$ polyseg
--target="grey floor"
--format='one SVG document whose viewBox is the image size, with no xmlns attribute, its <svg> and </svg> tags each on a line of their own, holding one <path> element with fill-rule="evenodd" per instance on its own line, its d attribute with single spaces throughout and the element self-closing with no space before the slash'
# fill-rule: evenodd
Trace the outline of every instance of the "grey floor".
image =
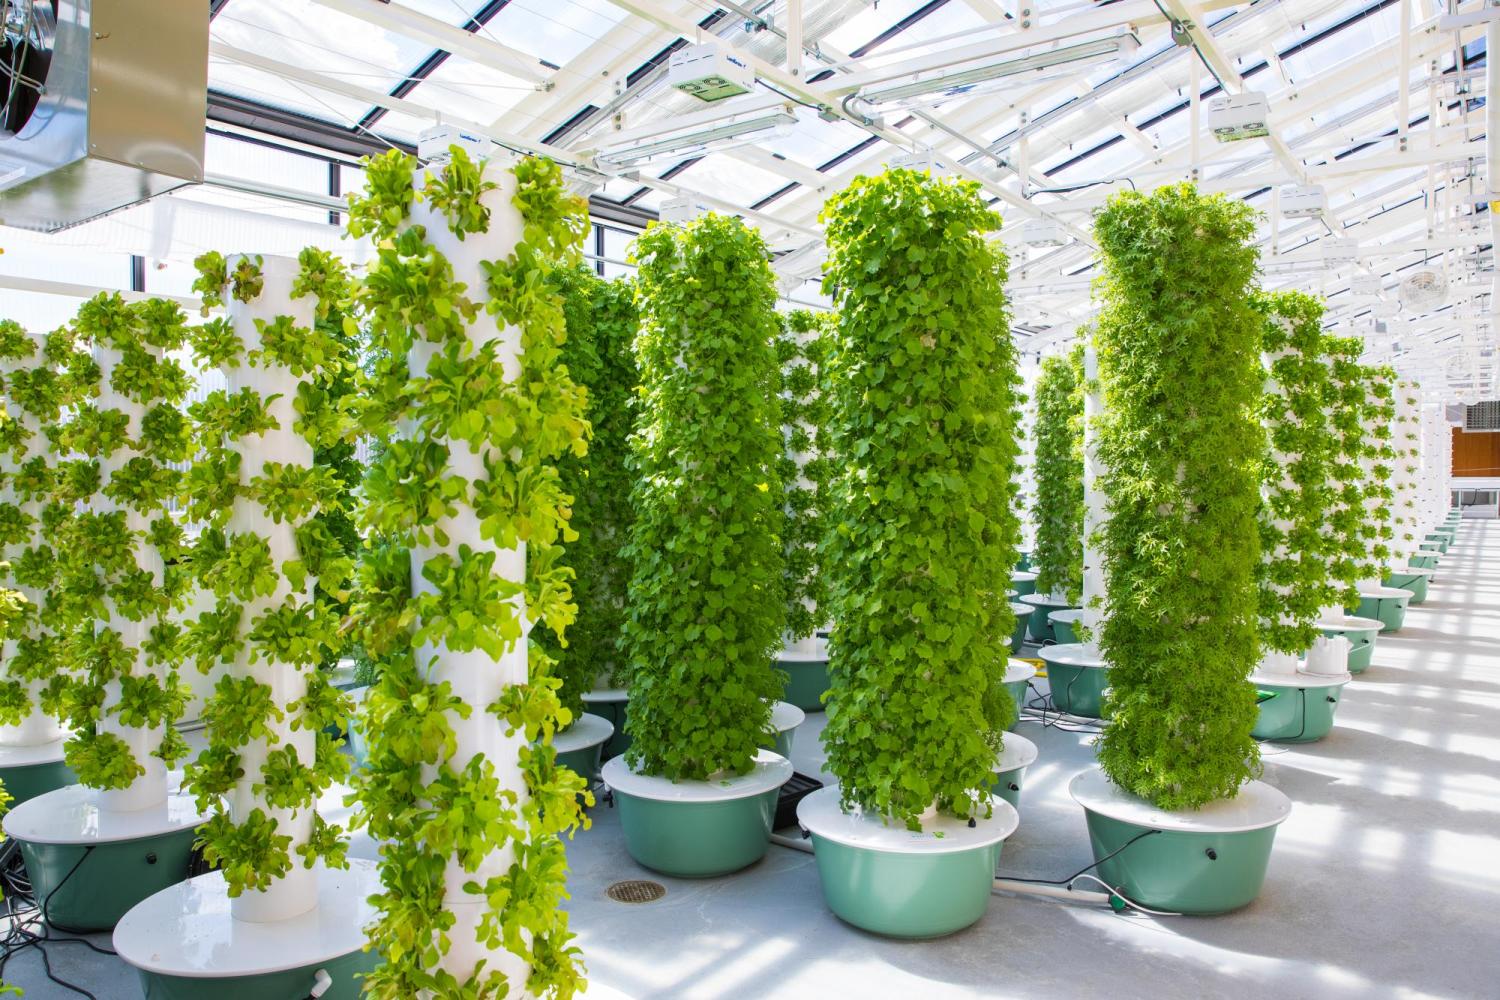
<svg viewBox="0 0 1500 1000">
<path fill-rule="evenodd" d="M 1067 902 L 998 895 L 978 925 L 941 941 L 916 943 L 881 940 L 839 923 L 823 906 L 813 857 L 773 845 L 763 863 L 731 877 L 696 882 L 657 877 L 634 864 L 626 853 L 614 811 L 596 808 L 593 827 L 570 845 L 572 924 L 594 978 L 635 998 L 846 998 L 1051 997 L 1500 998 L 1500 523 L 1470 521 L 1444 560 L 1427 603 L 1411 610 L 1402 632 L 1379 640 L 1374 666 L 1349 686 L 1331 737 L 1305 747 L 1266 747 L 1266 779 L 1294 799 L 1294 811 L 1281 830 L 1262 897 L 1241 912 L 1216 918 L 1149 917 Z M 1067 780 L 1093 761 L 1087 736 L 1026 722 L 1020 730 L 1042 748 L 1022 795 L 1022 825 L 1003 850 L 1001 874 L 1060 878 L 1091 861 L 1082 814 L 1066 795 Z M 52 947 L 53 969 L 109 1000 L 136 1000 L 141 991 L 118 961 L 74 945 Z M 6 974 L 34 1000 L 72 996 L 44 979 L 37 955 L 15 958 Z M 655 878 L 668 888 L 664 899 L 645 905 L 616 904 L 604 895 L 611 882 L 633 878 Z M 812 715 L 798 733 L 793 762 L 805 773 L 821 772 L 820 715 Z"/>
</svg>

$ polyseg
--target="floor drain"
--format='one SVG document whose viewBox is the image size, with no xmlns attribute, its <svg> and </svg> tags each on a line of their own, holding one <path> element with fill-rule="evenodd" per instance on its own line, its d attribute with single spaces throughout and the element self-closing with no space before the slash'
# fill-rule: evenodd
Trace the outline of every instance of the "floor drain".
<svg viewBox="0 0 1500 1000">
<path fill-rule="evenodd" d="M 611 884 L 605 892 L 608 897 L 618 902 L 627 903 L 648 903 L 661 899 L 666 893 L 666 887 L 653 881 L 643 880 L 628 880 Z"/>
</svg>

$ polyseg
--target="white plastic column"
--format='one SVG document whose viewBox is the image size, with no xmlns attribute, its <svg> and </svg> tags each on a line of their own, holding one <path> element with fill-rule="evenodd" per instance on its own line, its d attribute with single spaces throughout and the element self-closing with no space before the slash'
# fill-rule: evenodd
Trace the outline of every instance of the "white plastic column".
<svg viewBox="0 0 1500 1000">
<path fill-rule="evenodd" d="M 803 428 L 810 442 L 814 442 L 814 450 L 805 452 L 793 452 L 791 456 L 798 469 L 798 489 L 811 490 L 816 485 L 804 475 L 804 471 L 808 463 L 817 457 L 816 446 L 816 428 L 804 424 Z M 786 652 L 801 655 L 815 655 L 826 648 L 826 640 L 820 639 L 815 631 L 813 635 L 807 636 L 794 640 L 789 639 L 783 644 Z M 791 333 L 798 341 L 799 349 L 804 350 L 808 342 L 819 335 L 818 331 L 814 330 L 803 333 Z M 808 608 L 812 610 L 812 602 L 807 601 Z M 790 437 L 790 427 L 788 431 L 784 437 Z M 601 682 L 608 679 L 601 677 Z"/>
<path fill-rule="evenodd" d="M 497 662 L 484 651 L 456 652 L 441 644 L 421 646 L 416 652 L 419 668 L 425 668 L 429 684 L 450 683 L 453 693 L 472 708 L 468 720 L 450 712 L 447 719 L 456 736 L 456 751 L 448 762 L 455 771 L 462 770 L 475 755 L 488 758 L 501 788 L 515 795 L 518 811 L 529 797 L 518 759 L 525 734 L 506 735 L 504 724 L 486 709 L 509 686 L 525 682 L 529 676 L 525 636 Z M 511 202 L 516 181 L 504 164 L 491 160 L 485 166 L 485 178 L 498 186 L 481 198 L 492 213 L 487 233 L 470 233 L 462 240 L 452 234 L 444 217 L 420 199 L 412 206 L 409 224 L 426 226 L 426 240 L 450 261 L 456 281 L 467 285 L 467 296 L 480 305 L 489 299 L 481 261 L 507 258 L 522 236 L 523 220 Z M 478 944 L 476 929 L 489 904 L 484 896 L 464 892 L 465 882 L 483 883 L 505 872 L 514 859 L 514 849 L 508 844 L 490 855 L 475 874 L 466 872 L 456 860 L 450 860 L 445 875 L 444 909 L 456 917 L 449 934 L 452 944 L 441 965 L 461 982 L 470 976 L 481 959 L 515 984 L 525 983 L 529 971 L 525 963 L 503 948 L 492 951 Z M 445 551 L 457 559 L 459 545 L 496 553 L 495 573 L 518 583 L 525 579 L 525 545 L 503 550 L 480 537 L 479 520 L 470 508 L 461 505 L 455 515 L 441 523 L 450 544 L 414 546 L 411 553 L 413 586 L 418 593 L 432 589 L 420 572 L 427 559 Z M 500 326 L 483 308 L 467 332 L 475 348 L 496 340 L 507 381 L 518 377 L 522 337 L 518 328 Z M 471 452 L 465 443 L 442 440 L 450 449 L 447 473 L 472 481 L 485 478 L 484 455 Z M 422 375 L 438 347 L 419 338 L 408 357 L 413 377 Z M 532 627 L 522 608 L 524 634 Z M 431 781 L 436 773 L 428 768 L 423 780 Z"/>
<path fill-rule="evenodd" d="M 1086 385 L 1084 404 L 1084 468 L 1083 481 L 1085 502 L 1081 601 L 1082 605 L 1081 623 L 1091 636 L 1090 644 L 1096 646 L 1103 617 L 1102 606 L 1106 593 L 1103 556 L 1095 537 L 1107 521 L 1106 500 L 1099 482 L 1105 471 L 1098 455 L 1099 434 L 1095 423 L 1104 415 L 1102 397 L 1098 389 L 1098 357 L 1093 345 L 1087 345 L 1084 354 L 1084 374 Z"/>
<path fill-rule="evenodd" d="M 97 791 L 97 800 L 100 810 L 119 812 L 136 811 L 165 803 L 168 789 L 166 765 L 152 753 L 161 746 L 166 726 L 138 727 L 124 725 L 113 710 L 120 700 L 121 686 L 118 680 L 105 684 L 104 712 L 97 726 L 98 732 L 118 735 L 144 770 L 126 789 Z M 120 394 L 113 387 L 113 374 L 122 357 L 120 350 L 101 343 L 94 350 L 101 372 L 100 392 L 97 404 L 102 410 L 117 410 L 129 417 L 126 432 L 129 441 L 138 441 L 147 407 Z M 118 632 L 125 648 L 134 652 L 135 660 L 130 669 L 131 676 L 145 676 L 152 668 L 145 666 L 140 650 L 149 638 L 152 621 L 133 622 L 118 614 L 112 598 L 105 598 L 106 616 L 101 624 Z M 145 539 L 150 518 L 125 506 L 125 523 L 134 536 L 138 568 L 151 571 L 155 587 L 163 584 L 163 561 L 158 550 Z M 121 509 L 104 493 L 115 472 L 140 453 L 127 445 L 100 460 L 101 481 L 92 503 L 96 510 L 107 513 Z M 161 349 L 143 344 L 142 348 L 157 357 L 163 356 Z"/>
<path fill-rule="evenodd" d="M 1298 665 L 1298 655 L 1265 647 L 1259 670 L 1270 673 L 1289 674 L 1295 673 Z M 1285 348 L 1275 353 L 1262 353 L 1262 365 L 1265 375 L 1264 390 L 1267 395 L 1282 395 L 1283 390 L 1272 374 L 1276 362 L 1295 353 L 1291 348 Z M 1293 490 L 1297 488 L 1287 471 L 1294 456 L 1272 449 L 1270 457 L 1276 468 L 1281 470 L 1281 478 L 1275 490 Z M 1277 551 L 1263 553 L 1262 558 L 1266 562 L 1290 559 L 1291 555 L 1284 543 Z M 1278 519 L 1274 526 L 1285 535 L 1293 526 L 1291 522 L 1284 519 Z M 1291 323 L 1284 318 L 1276 317 L 1275 321 L 1283 325 L 1290 332 Z M 1289 617 L 1283 610 L 1279 616 L 1281 624 L 1289 624 Z M 1262 484 L 1262 494 L 1271 493 L 1271 487 Z M 1269 437 L 1274 428 L 1268 425 L 1264 430 Z M 1284 595 L 1287 588 L 1276 587 L 1277 591 Z"/>
<path fill-rule="evenodd" d="M 1374 577 L 1365 577 L 1358 582 L 1358 586 L 1361 591 L 1372 590 L 1383 585 L 1383 567 L 1375 566 L 1373 555 L 1366 553 L 1361 562 L 1367 569 L 1373 567 L 1378 571 Z M 1369 483 L 1374 477 L 1374 467 L 1380 463 L 1378 459 L 1367 454 L 1361 457 L 1361 467 L 1365 482 Z M 1365 498 L 1364 505 L 1367 519 L 1373 522 L 1377 520 L 1377 512 L 1382 502 L 1377 498 Z M 1380 428 L 1378 422 L 1366 418 L 1364 422 L 1365 438 L 1367 442 L 1375 442 Z M 1394 513 L 1394 498 L 1389 504 Z M 1394 446 L 1393 435 L 1390 443 Z"/>
<path fill-rule="evenodd" d="M 1022 384 L 1033 387 L 1027 401 L 1020 407 L 1021 419 L 1018 427 L 1019 445 L 1017 458 L 1016 497 L 1017 511 L 1021 524 L 1021 547 L 1031 551 L 1035 550 L 1036 527 L 1033 512 L 1036 495 L 1035 470 L 1036 387 L 1040 376 L 1040 369 L 1035 365 L 1027 365 L 1021 369 Z"/>
<path fill-rule="evenodd" d="M 1401 380 L 1393 385 L 1394 413 L 1392 443 L 1395 454 L 1392 465 L 1392 506 L 1395 536 L 1392 540 L 1390 566 L 1395 569 L 1405 569 L 1417 551 L 1425 530 L 1425 519 L 1421 517 L 1418 508 L 1418 475 L 1420 455 L 1420 400 L 1417 387 L 1409 381 Z"/>
<path fill-rule="evenodd" d="M 270 750 L 291 746 L 303 764 L 312 765 L 316 748 L 316 732 L 291 727 L 296 715 L 288 707 L 305 696 L 308 685 L 304 668 L 262 657 L 252 664 L 247 642 L 229 669 L 234 676 L 248 676 L 271 689 L 273 702 L 283 711 L 284 719 L 269 721 L 270 738 L 257 738 L 238 749 L 244 774 L 228 797 L 231 820 L 240 824 L 257 808 L 276 821 L 278 834 L 291 836 L 292 867 L 265 890 L 248 890 L 229 902 L 232 918 L 259 923 L 281 920 L 307 912 L 317 905 L 317 871 L 304 867 L 294 851 L 311 837 L 314 805 L 298 810 L 271 807 L 254 789 Z M 261 475 L 267 461 L 311 467 L 314 450 L 294 428 L 297 416 L 293 405 L 300 379 L 268 360 L 256 368 L 243 359 L 237 367 L 224 370 L 229 393 L 249 389 L 264 399 L 277 395 L 266 407 L 278 426 L 232 443 L 241 456 L 240 480 L 243 485 Z M 247 353 L 261 349 L 261 336 L 254 320 L 269 322 L 282 315 L 291 316 L 297 327 L 313 327 L 315 297 L 290 298 L 291 287 L 300 270 L 297 261 L 285 257 L 266 257 L 260 266 L 264 282 L 261 294 L 247 304 L 231 298 L 226 311 Z M 246 602 L 241 622 L 242 632 L 263 613 L 284 603 L 294 592 L 278 568 L 297 556 L 293 521 L 273 522 L 256 500 L 241 496 L 235 498 L 227 529 L 229 535 L 251 535 L 266 539 L 279 579 L 273 594 Z M 310 576 L 299 598 L 310 602 L 315 581 Z M 232 274 L 239 257 L 227 261 Z"/>
<path fill-rule="evenodd" d="M 30 681 L 25 685 L 32 711 L 18 724 L 0 726 L 0 746 L 15 747 L 39 746 L 57 741 L 65 734 L 62 724 L 41 710 L 39 705 L 40 681 Z M 0 489 L 0 503 L 16 504 L 23 513 L 31 519 L 31 545 L 40 541 L 40 517 L 43 504 L 35 501 L 20 502 L 11 484 L 20 463 L 14 460 L 8 451 L 0 454 L 0 473 L 4 478 L 4 485 Z M 48 447 L 41 433 L 41 424 L 33 414 L 8 401 L 7 408 L 23 432 L 29 454 Z M 17 584 L 6 571 L 5 585 L 19 591 L 33 608 L 39 608 L 46 596 L 40 591 Z M 33 359 L 22 358 L 0 360 L 0 368 L 8 385 L 12 373 L 31 367 Z M 11 662 L 16 650 L 16 640 L 6 639 L 0 654 L 0 669 Z M 32 335 L 35 359 L 40 359 L 41 339 Z M 8 561 L 20 552 L 7 552 L 3 554 Z M 33 621 L 32 627 L 40 627 Z"/>
<path fill-rule="evenodd" d="M 1420 497 L 1422 526 L 1433 529 L 1443 522 L 1451 503 L 1450 481 L 1451 475 L 1451 432 L 1444 416 L 1444 406 L 1440 403 L 1427 403 L 1422 406 L 1421 437 L 1421 468 Z"/>
</svg>

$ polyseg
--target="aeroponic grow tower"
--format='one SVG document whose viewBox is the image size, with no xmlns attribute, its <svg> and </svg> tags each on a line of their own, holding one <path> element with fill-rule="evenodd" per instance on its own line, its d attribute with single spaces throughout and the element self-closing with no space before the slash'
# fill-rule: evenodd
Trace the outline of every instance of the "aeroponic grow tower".
<svg viewBox="0 0 1500 1000">
<path fill-rule="evenodd" d="M 1392 445 L 1393 449 L 1391 484 L 1394 537 L 1392 541 L 1389 565 L 1391 569 L 1404 571 L 1418 551 L 1428 522 L 1423 516 L 1420 503 L 1421 443 L 1421 408 L 1419 387 L 1411 381 L 1399 380 L 1392 385 L 1393 401 Z"/>
<path fill-rule="evenodd" d="M 59 760 L 64 729 L 59 719 L 43 709 L 46 678 L 58 668 L 60 658 L 52 631 L 41 622 L 40 610 L 48 598 L 46 581 L 29 574 L 26 556 L 49 545 L 43 531 L 43 509 L 47 505 L 52 469 L 48 464 L 40 410 L 50 409 L 49 422 L 57 418 L 57 393 L 53 391 L 50 407 L 36 384 L 51 373 L 47 363 L 37 364 L 37 340 L 14 322 L 0 320 L 0 379 L 4 383 L 7 417 L 4 446 L 0 453 L 0 511 L 3 515 L 5 574 L 4 587 L 19 591 L 28 607 L 25 620 L 16 623 L 16 632 L 5 638 L 0 660 L 4 673 L 0 685 L 7 721 L 0 725 L 0 747 L 39 749 L 56 743 Z"/>
<path fill-rule="evenodd" d="M 1360 532 L 1367 546 L 1361 558 L 1359 587 L 1362 592 L 1374 591 L 1382 586 L 1397 532 L 1394 520 L 1392 476 L 1396 455 L 1392 441 L 1393 401 L 1393 375 L 1388 369 L 1366 366 L 1363 371 L 1364 397 L 1361 409 L 1363 429 L 1363 445 L 1360 463 L 1362 468 L 1365 518 Z"/>
</svg>

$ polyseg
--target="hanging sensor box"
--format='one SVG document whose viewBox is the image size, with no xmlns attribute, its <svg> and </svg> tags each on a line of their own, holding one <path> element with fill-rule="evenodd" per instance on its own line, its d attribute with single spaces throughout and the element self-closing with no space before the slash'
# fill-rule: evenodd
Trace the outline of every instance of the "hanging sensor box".
<svg viewBox="0 0 1500 1000">
<path fill-rule="evenodd" d="M 1356 240 L 1346 237 L 1327 237 L 1321 241 L 1323 245 L 1323 263 L 1329 267 L 1336 267 L 1354 263 L 1358 257 L 1359 245 Z"/>
<path fill-rule="evenodd" d="M 1023 221 L 1021 228 L 1021 242 L 1030 247 L 1048 248 L 1066 246 L 1070 239 L 1062 223 L 1053 218 L 1036 218 Z"/>
<path fill-rule="evenodd" d="M 1239 95 L 1221 95 L 1210 100 L 1206 106 L 1205 120 L 1208 128 L 1219 141 L 1226 142 L 1266 137 L 1270 134 L 1268 125 L 1269 109 L 1265 94 L 1247 92 Z"/>
<path fill-rule="evenodd" d="M 472 161 L 479 162 L 492 157 L 495 145 L 492 140 L 472 132 L 466 131 L 451 124 L 439 124 L 422 132 L 418 137 L 417 157 L 424 162 L 434 164 L 446 163 L 450 159 L 452 146 L 462 148 Z"/>
<path fill-rule="evenodd" d="M 928 172 L 934 180 L 952 173 L 937 157 L 931 149 L 924 149 L 914 152 L 905 152 L 892 157 L 886 162 L 889 169 L 905 169 L 919 172 Z"/>
<path fill-rule="evenodd" d="M 1362 298 L 1378 297 L 1383 292 L 1383 280 L 1380 275 L 1368 274 L 1356 274 L 1349 279 L 1349 291 L 1351 295 Z"/>
<path fill-rule="evenodd" d="M 673 88 L 705 102 L 714 102 L 750 93 L 754 83 L 754 71 L 744 62 L 712 43 L 688 46 L 671 55 L 668 67 L 668 82 Z"/>
<path fill-rule="evenodd" d="M 1281 187 L 1279 196 L 1281 212 L 1285 218 L 1302 218 L 1319 216 L 1328 208 L 1327 189 L 1319 185 Z"/>
<path fill-rule="evenodd" d="M 689 197 L 677 197 L 663 202 L 660 207 L 658 215 L 661 222 L 665 224 L 684 224 L 712 211 L 712 207 L 705 203 Z"/>
</svg>

